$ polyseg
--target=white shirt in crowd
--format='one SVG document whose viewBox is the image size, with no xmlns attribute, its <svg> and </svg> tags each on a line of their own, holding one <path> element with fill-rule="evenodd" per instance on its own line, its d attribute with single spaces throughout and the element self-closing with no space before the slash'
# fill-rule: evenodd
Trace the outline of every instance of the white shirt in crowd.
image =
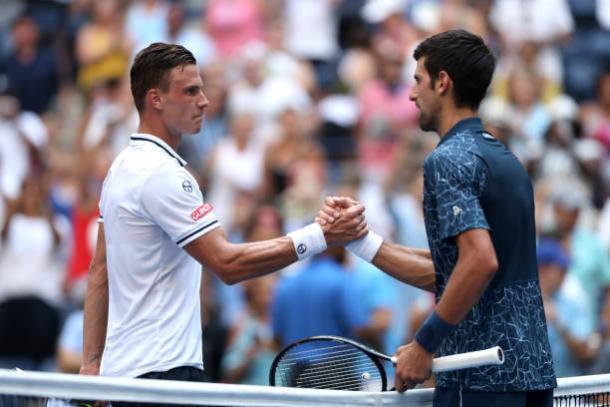
<svg viewBox="0 0 610 407">
<path fill-rule="evenodd" d="M 107 376 L 135 377 L 151 371 L 164 371 L 180 366 L 202 367 L 202 348 L 199 292 L 201 276 L 201 266 L 182 247 L 220 225 L 210 205 L 204 204 L 202 194 L 195 179 L 185 168 L 186 163 L 169 145 L 155 136 L 144 134 L 132 134 L 129 145 L 114 161 L 104 182 L 100 203 L 100 221 L 104 224 L 109 291 L 109 306 L 107 336 L 101 366 L 101 374 Z"/>
</svg>

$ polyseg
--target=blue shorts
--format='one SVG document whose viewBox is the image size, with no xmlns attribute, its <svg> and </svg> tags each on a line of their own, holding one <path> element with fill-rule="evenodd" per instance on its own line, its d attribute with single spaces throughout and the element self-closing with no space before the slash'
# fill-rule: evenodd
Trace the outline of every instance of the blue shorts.
<svg viewBox="0 0 610 407">
<path fill-rule="evenodd" d="M 487 392 L 463 390 L 437 387 L 434 392 L 433 406 L 436 407 L 532 407 L 553 407 L 553 389 L 537 391 L 519 392 Z"/>
</svg>

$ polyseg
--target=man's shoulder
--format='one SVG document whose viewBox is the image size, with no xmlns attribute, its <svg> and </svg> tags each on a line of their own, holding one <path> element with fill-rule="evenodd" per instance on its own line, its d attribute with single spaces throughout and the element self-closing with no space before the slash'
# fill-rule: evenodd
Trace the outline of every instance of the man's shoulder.
<svg viewBox="0 0 610 407">
<path fill-rule="evenodd" d="M 478 152 L 478 147 L 475 140 L 475 134 L 472 132 L 467 130 L 463 130 L 442 141 L 427 158 L 433 161 L 444 160 L 459 161 L 465 157 L 470 157 Z"/>
<path fill-rule="evenodd" d="M 453 174 L 453 176 L 461 175 L 465 175 L 470 177 L 477 173 L 482 167 L 483 161 L 479 150 L 475 143 L 469 144 L 461 143 L 457 140 L 452 139 L 439 146 L 424 160 L 424 169 L 425 173 L 438 173 Z"/>
</svg>

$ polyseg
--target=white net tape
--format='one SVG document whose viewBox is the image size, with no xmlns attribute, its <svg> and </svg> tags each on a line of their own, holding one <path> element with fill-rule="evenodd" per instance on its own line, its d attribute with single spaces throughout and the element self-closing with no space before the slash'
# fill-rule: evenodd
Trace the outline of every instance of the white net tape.
<svg viewBox="0 0 610 407">
<path fill-rule="evenodd" d="M 388 407 L 397 406 L 432 406 L 432 389 L 417 389 L 400 394 L 393 391 L 378 393 L 274 387 L 209 383 L 197 383 L 155 380 L 81 376 L 57 373 L 27 372 L 0 369 L 0 394 L 47 398 L 161 403 L 218 406 L 380 406 Z M 559 379 L 555 397 L 593 394 L 610 393 L 610 374 Z"/>
</svg>

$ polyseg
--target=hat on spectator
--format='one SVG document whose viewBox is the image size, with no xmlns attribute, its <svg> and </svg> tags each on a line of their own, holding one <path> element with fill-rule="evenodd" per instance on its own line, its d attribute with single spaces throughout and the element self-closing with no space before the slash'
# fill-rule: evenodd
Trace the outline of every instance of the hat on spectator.
<svg viewBox="0 0 610 407">
<path fill-rule="evenodd" d="M 580 109 L 578 105 L 574 99 L 569 96 L 565 94 L 561 94 L 554 98 L 552 102 L 549 105 L 549 110 L 551 114 L 553 120 L 561 120 L 576 121 L 578 118 L 580 113 Z"/>
<path fill-rule="evenodd" d="M 370 23 L 379 23 L 394 14 L 403 14 L 406 6 L 406 0 L 368 0 L 362 10 L 362 15 L 365 20 Z"/>
<path fill-rule="evenodd" d="M 587 201 L 586 194 L 583 190 L 583 187 L 580 183 L 573 180 L 563 180 L 562 184 L 555 187 L 551 197 L 552 202 L 556 205 L 567 210 L 576 210 L 583 209 L 586 205 Z"/>
<path fill-rule="evenodd" d="M 479 114 L 484 121 L 496 126 L 501 127 L 509 125 L 511 121 L 511 109 L 508 103 L 503 99 L 499 97 L 490 97 L 483 100 L 479 109 Z"/>
<path fill-rule="evenodd" d="M 537 249 L 537 260 L 539 265 L 550 265 L 554 264 L 559 266 L 564 269 L 569 268 L 570 261 L 568 256 L 563 249 L 560 244 L 556 239 L 544 238 L 539 241 Z"/>
</svg>

